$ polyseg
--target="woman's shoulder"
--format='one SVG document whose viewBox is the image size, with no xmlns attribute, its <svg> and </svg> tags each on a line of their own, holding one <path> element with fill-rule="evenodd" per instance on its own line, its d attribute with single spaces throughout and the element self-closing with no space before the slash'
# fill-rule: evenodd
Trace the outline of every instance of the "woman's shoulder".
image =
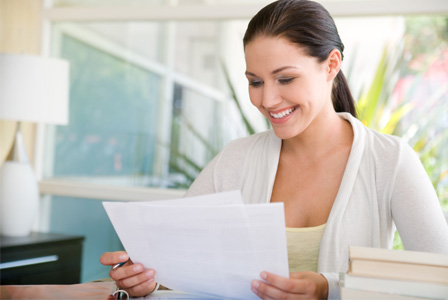
<svg viewBox="0 0 448 300">
<path fill-rule="evenodd" d="M 370 129 L 366 127 L 369 134 L 369 143 L 371 151 L 379 157 L 392 157 L 396 159 L 403 155 L 415 154 L 415 152 L 405 139 L 399 136 L 383 133 L 376 130 Z"/>
<path fill-rule="evenodd" d="M 343 114 L 343 118 L 349 120 L 353 127 L 355 132 L 355 138 L 364 141 L 367 150 L 373 153 L 382 157 L 386 156 L 387 157 L 400 155 L 403 151 L 408 152 L 413 150 L 405 140 L 401 137 L 395 135 L 384 133 L 366 126 L 358 119 L 352 116 L 347 114 Z"/>
<path fill-rule="evenodd" d="M 233 169 L 231 172 L 241 172 L 246 167 L 255 162 L 259 162 L 260 159 L 265 160 L 269 157 L 274 157 L 279 150 L 281 145 L 281 141 L 271 129 L 263 132 L 258 133 L 245 137 L 236 139 L 228 143 L 219 154 L 216 161 L 216 166 L 218 170 Z"/>
<path fill-rule="evenodd" d="M 401 137 L 394 135 L 385 133 L 372 129 L 366 127 L 366 129 L 369 133 L 369 140 L 374 150 L 381 151 L 399 151 L 402 147 L 408 145 Z"/>
<path fill-rule="evenodd" d="M 399 136 L 384 133 L 364 126 L 366 134 L 364 155 L 374 165 L 371 165 L 374 169 L 378 177 L 384 177 L 384 179 L 389 178 L 393 182 L 392 178 L 390 176 L 394 177 L 401 170 L 407 166 L 413 166 L 420 165 L 421 163 L 417 153 L 409 144 L 406 139 Z"/>
<path fill-rule="evenodd" d="M 275 143 L 278 138 L 274 134 L 273 130 L 269 130 L 253 134 L 249 136 L 245 137 L 238 138 L 233 140 L 226 145 L 223 150 L 222 149 L 223 154 L 236 152 L 240 154 L 249 152 L 255 148 L 259 146 L 263 146 L 264 144 L 268 144 Z"/>
<path fill-rule="evenodd" d="M 233 140 L 226 145 L 207 168 L 207 174 L 213 178 L 214 190 L 217 191 L 223 191 L 237 189 L 242 189 L 243 182 L 245 177 L 245 173 L 255 161 L 262 159 L 266 160 L 267 152 L 271 151 L 269 145 L 276 145 L 275 137 L 276 138 L 272 131 L 267 131 L 240 138 Z M 268 144 L 268 148 L 264 146 Z"/>
</svg>

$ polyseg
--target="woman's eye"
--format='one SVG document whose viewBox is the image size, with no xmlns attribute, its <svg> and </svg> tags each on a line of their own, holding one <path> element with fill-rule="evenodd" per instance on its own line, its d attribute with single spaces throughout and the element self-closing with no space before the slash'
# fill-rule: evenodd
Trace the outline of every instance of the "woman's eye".
<svg viewBox="0 0 448 300">
<path fill-rule="evenodd" d="M 253 87 L 257 87 L 262 85 L 263 82 L 258 80 L 251 80 L 253 81 L 249 81 L 249 85 Z"/>
<path fill-rule="evenodd" d="M 279 78 L 278 81 L 280 84 L 286 84 L 290 83 L 295 79 L 293 78 Z"/>
</svg>

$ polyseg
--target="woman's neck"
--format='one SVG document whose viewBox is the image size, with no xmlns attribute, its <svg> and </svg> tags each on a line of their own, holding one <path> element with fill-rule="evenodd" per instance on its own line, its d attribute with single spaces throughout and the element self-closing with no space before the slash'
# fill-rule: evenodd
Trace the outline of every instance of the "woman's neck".
<svg viewBox="0 0 448 300">
<path fill-rule="evenodd" d="M 298 159 L 303 159 L 310 162 L 318 160 L 322 157 L 341 148 L 351 147 L 353 140 L 353 130 L 349 122 L 339 117 L 337 113 L 333 111 L 323 113 L 310 124 L 306 130 L 296 137 L 282 141 L 282 152 L 289 156 L 291 155 Z"/>
</svg>

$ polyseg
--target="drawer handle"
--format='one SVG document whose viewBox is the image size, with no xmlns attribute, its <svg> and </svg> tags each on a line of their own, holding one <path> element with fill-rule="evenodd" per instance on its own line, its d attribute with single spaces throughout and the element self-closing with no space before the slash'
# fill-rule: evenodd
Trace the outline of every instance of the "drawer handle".
<svg viewBox="0 0 448 300">
<path fill-rule="evenodd" d="M 51 256 L 46 256 L 40 257 L 21 260 L 14 261 L 2 263 L 0 263 L 0 270 L 11 268 L 19 267 L 37 264 L 52 262 L 56 261 L 59 259 L 58 255 L 49 255 Z"/>
</svg>

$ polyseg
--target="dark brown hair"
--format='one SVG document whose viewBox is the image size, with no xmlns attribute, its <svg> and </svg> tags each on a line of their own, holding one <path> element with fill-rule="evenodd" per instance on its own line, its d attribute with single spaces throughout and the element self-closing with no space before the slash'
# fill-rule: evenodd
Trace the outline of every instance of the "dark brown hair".
<svg viewBox="0 0 448 300">
<path fill-rule="evenodd" d="M 317 58 L 319 62 L 325 61 L 330 53 L 334 49 L 338 49 L 343 57 L 344 46 L 340 38 L 334 21 L 326 9 L 319 3 L 307 0 L 279 0 L 268 5 L 259 11 L 250 21 L 243 40 L 244 46 L 259 36 L 263 36 L 280 37 L 285 38 L 303 48 L 307 54 Z M 340 70 L 334 81 L 332 91 L 332 101 L 336 112 L 348 112 L 356 117 L 356 112 L 353 98 L 344 75 Z"/>
</svg>

